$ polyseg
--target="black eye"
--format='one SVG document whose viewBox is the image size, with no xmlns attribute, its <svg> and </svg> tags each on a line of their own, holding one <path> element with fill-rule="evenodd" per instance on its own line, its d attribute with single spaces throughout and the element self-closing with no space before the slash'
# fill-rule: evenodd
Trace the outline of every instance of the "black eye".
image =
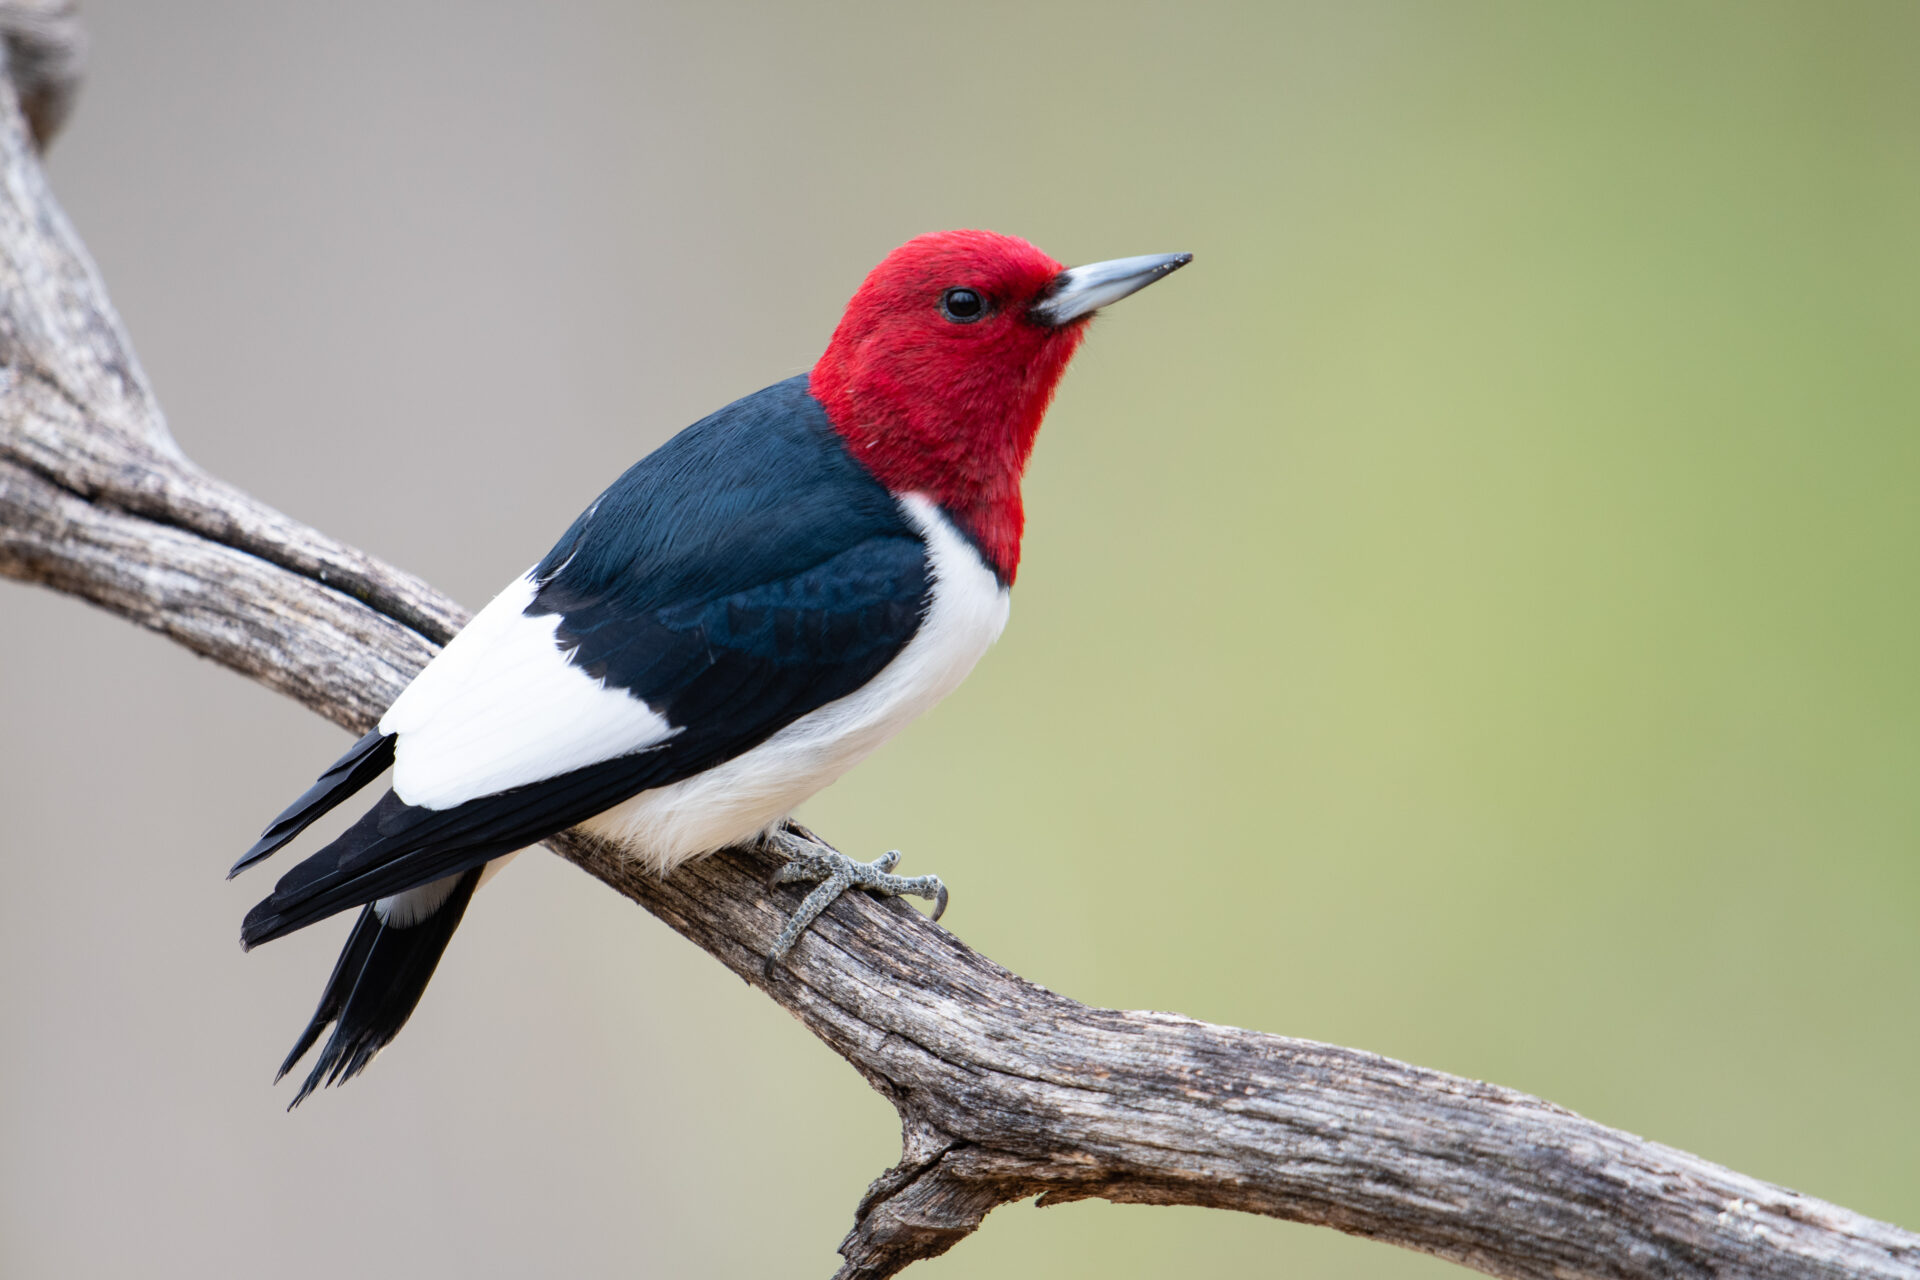
<svg viewBox="0 0 1920 1280">
<path fill-rule="evenodd" d="M 942 295 L 941 308 L 946 318 L 957 323 L 971 323 L 980 318 L 986 311 L 986 305 L 981 295 L 974 290 L 966 288 L 950 288 Z"/>
</svg>

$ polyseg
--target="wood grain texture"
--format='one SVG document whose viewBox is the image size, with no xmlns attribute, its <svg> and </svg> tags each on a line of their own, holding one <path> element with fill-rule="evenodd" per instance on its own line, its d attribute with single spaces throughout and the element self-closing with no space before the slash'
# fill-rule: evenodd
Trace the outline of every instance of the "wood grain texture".
<svg viewBox="0 0 1920 1280">
<path fill-rule="evenodd" d="M 660 879 L 637 871 L 614 850 L 572 833 L 552 841 L 556 851 L 646 908 L 794 1015 L 899 1109 L 904 1154 L 869 1190 L 842 1245 L 845 1277 L 882 1277 L 953 1246 L 999 1204 L 1028 1197 L 1210 1206 L 1318 1224 L 1441 1256 L 1492 1275 L 1522 1277 L 1920 1277 L 1920 1237 L 1590 1121 L 1537 1098 L 1353 1050 L 1152 1013 L 1086 1007 L 1005 971 L 905 905 L 851 893 L 830 909 L 771 980 L 762 977 L 764 954 L 801 890 L 767 888 L 778 849 L 734 849 Z M 362 731 L 466 616 L 425 584 L 289 519 L 200 471 L 177 449 L 94 268 L 49 192 L 34 146 L 51 131 L 0 91 L 0 575 L 78 595 L 283 692 L 346 728 Z M 70 101 L 81 45 L 70 4 L 0 4 L 11 64 L 38 100 Z"/>
</svg>

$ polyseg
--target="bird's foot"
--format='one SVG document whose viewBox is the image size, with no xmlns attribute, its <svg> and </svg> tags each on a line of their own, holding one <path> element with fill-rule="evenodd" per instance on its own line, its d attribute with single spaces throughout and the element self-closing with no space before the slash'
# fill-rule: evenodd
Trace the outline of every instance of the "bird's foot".
<svg viewBox="0 0 1920 1280">
<path fill-rule="evenodd" d="M 820 882 L 794 911 L 769 951 L 766 968 L 768 976 L 820 914 L 843 892 L 856 887 L 879 896 L 913 895 L 934 901 L 933 919 L 938 921 L 948 904 L 948 889 L 937 875 L 906 877 L 890 874 L 901 858 L 899 851 L 889 851 L 870 863 L 863 863 L 822 845 L 781 839 L 777 846 L 790 860 L 773 875 L 772 885 Z"/>
</svg>

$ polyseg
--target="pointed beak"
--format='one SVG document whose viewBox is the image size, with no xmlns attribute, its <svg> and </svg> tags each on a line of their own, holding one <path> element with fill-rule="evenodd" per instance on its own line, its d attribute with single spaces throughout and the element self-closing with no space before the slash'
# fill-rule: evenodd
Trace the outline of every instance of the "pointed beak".
<svg viewBox="0 0 1920 1280">
<path fill-rule="evenodd" d="M 1048 290 L 1031 308 L 1032 315 L 1041 323 L 1053 326 L 1063 325 L 1137 292 L 1190 262 L 1191 252 L 1140 256 L 1104 261 L 1068 269 L 1057 276 Z"/>
</svg>

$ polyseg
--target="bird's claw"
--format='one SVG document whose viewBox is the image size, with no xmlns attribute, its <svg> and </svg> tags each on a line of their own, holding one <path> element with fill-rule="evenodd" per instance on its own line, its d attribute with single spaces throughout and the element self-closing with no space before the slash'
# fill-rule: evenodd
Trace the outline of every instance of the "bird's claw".
<svg viewBox="0 0 1920 1280">
<path fill-rule="evenodd" d="M 835 899 L 849 889 L 859 888 L 879 896 L 916 896 L 934 901 L 933 920 L 939 920 L 948 905 L 948 890 L 938 875 L 903 877 L 890 874 L 902 857 L 897 850 L 889 851 L 869 863 L 862 863 L 832 849 L 783 841 L 780 848 L 790 859 L 772 877 L 773 886 L 819 882 L 790 916 L 768 953 L 765 971 L 769 978 L 800 937 Z"/>
</svg>

